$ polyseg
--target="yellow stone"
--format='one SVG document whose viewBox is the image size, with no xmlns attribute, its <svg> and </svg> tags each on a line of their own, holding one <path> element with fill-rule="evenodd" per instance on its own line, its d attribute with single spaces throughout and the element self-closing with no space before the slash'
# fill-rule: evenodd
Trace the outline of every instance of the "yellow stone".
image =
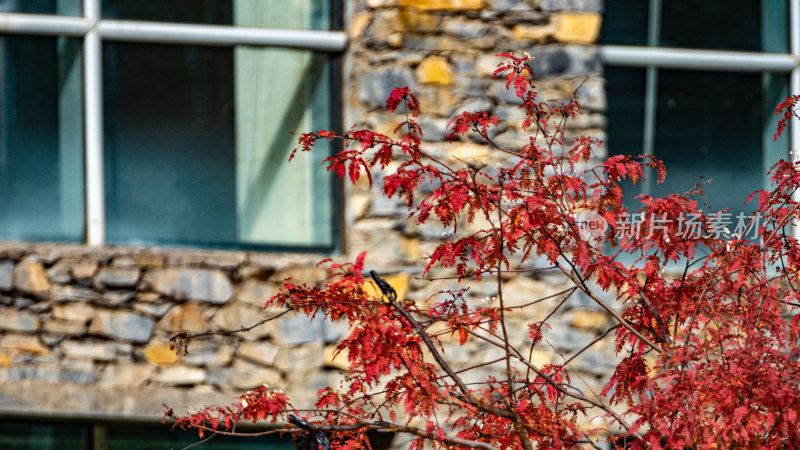
<svg viewBox="0 0 800 450">
<path fill-rule="evenodd" d="M 601 328 L 607 325 L 608 318 L 607 313 L 596 311 L 583 311 L 575 314 L 572 318 L 570 323 L 573 327 L 581 329 L 594 329 Z"/>
<path fill-rule="evenodd" d="M 360 13 L 353 16 L 350 23 L 350 33 L 351 37 L 359 37 L 363 35 L 366 28 L 369 23 L 371 16 L 369 13 Z"/>
<path fill-rule="evenodd" d="M 423 10 L 448 10 L 452 11 L 463 10 L 478 10 L 482 8 L 483 4 L 483 0 L 398 0 L 397 4 L 400 6 L 412 7 Z"/>
<path fill-rule="evenodd" d="M 554 37 L 561 42 L 579 44 L 589 44 L 594 43 L 597 39 L 599 34 L 601 23 L 601 15 L 597 13 L 560 13 L 556 19 Z"/>
<path fill-rule="evenodd" d="M 417 68 L 415 72 L 418 81 L 423 84 L 434 84 L 448 86 L 452 84 L 453 78 L 449 62 L 445 58 L 438 56 L 432 56 L 423 60 Z"/>
<path fill-rule="evenodd" d="M 145 358 L 150 364 L 162 366 L 173 364 L 178 361 L 180 357 L 175 350 L 171 349 L 169 343 L 163 342 L 152 342 L 144 349 L 144 354 Z"/>
<path fill-rule="evenodd" d="M 512 28 L 512 33 L 515 40 L 528 40 L 541 41 L 551 36 L 556 31 L 554 26 L 551 24 L 544 26 L 518 24 Z"/>
<path fill-rule="evenodd" d="M 385 275 L 380 275 L 388 284 L 394 288 L 397 294 L 397 299 L 400 303 L 405 299 L 408 292 L 410 279 L 410 275 L 405 273 L 397 273 L 399 274 Z M 365 284 L 365 290 L 370 294 L 376 297 L 380 297 L 381 295 L 380 291 L 371 279 Z"/>
<path fill-rule="evenodd" d="M 334 368 L 345 371 L 349 371 L 348 360 L 348 353 L 346 350 L 341 352 L 334 357 L 334 354 L 336 349 L 336 345 L 329 345 L 324 348 L 323 355 L 324 366 Z"/>
<path fill-rule="evenodd" d="M 397 18 L 399 22 L 399 28 L 406 32 L 413 33 L 435 31 L 438 26 L 438 17 L 430 14 L 422 13 L 411 10 L 401 10 L 398 15 Z"/>
<path fill-rule="evenodd" d="M 0 341 L 0 348 L 12 352 L 18 352 L 39 355 L 45 355 L 50 353 L 50 349 L 41 343 L 36 336 L 10 334 L 5 336 Z"/>
<path fill-rule="evenodd" d="M 208 325 L 202 308 L 198 302 L 191 301 L 182 305 L 174 307 L 168 311 L 166 315 L 159 321 L 159 326 L 166 331 L 173 332 L 183 330 L 191 332 L 202 332 L 208 330 Z"/>
<path fill-rule="evenodd" d="M 485 162 L 489 159 L 490 150 L 488 146 L 474 143 L 457 143 L 456 142 L 449 144 L 446 148 L 446 153 L 449 158 L 458 161 L 464 161 L 470 163 L 476 163 Z"/>
<path fill-rule="evenodd" d="M 541 367 L 545 365 L 553 363 L 553 354 L 542 350 L 534 349 L 531 354 L 530 362 L 537 367 Z"/>
<path fill-rule="evenodd" d="M 405 259 L 411 262 L 417 262 L 421 258 L 421 254 L 419 242 L 416 238 L 400 236 L 398 242 L 399 247 L 401 253 Z"/>
</svg>

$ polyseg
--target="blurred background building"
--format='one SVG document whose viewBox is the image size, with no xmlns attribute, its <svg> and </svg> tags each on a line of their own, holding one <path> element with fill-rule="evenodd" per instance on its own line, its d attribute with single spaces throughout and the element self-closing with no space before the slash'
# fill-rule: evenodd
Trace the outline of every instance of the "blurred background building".
<svg viewBox="0 0 800 450">
<path fill-rule="evenodd" d="M 296 406 L 310 404 L 317 389 L 339 381 L 347 367 L 332 357 L 333 344 L 345 331 L 335 324 L 293 315 L 239 336 L 217 336 L 193 343 L 184 357 L 169 349 L 168 338 L 176 331 L 226 330 L 251 325 L 266 316 L 262 305 L 287 276 L 311 282 L 325 276 L 315 261 L 330 255 L 369 251 L 368 265 L 384 274 L 405 298 L 421 302 L 450 283 L 418 281 L 421 259 L 441 239 L 442 227 L 407 222 L 402 202 L 385 199 L 365 183 L 344 187 L 320 165 L 335 143 L 286 163 L 299 131 L 346 128 L 354 123 L 389 133 L 397 122 L 381 108 L 393 86 L 410 86 L 420 97 L 425 146 L 446 160 L 500 158 L 478 139 L 445 143 L 446 121 L 460 110 L 488 110 L 502 120 L 490 136 L 511 149 L 528 143 L 518 99 L 491 76 L 501 51 L 531 52 L 542 98 L 566 98 L 577 89 L 586 113 L 570 125 L 570 136 L 591 135 L 607 142 L 600 155 L 650 152 L 667 163 L 669 183 L 629 190 L 656 195 L 690 190 L 702 175 L 711 207 L 743 211 L 748 193 L 766 186 L 766 170 L 800 141 L 797 131 L 774 143 L 775 107 L 788 93 L 800 93 L 800 4 L 781 0 L 0 0 L 0 448 L 169 448 L 194 443 L 196 436 L 175 437 L 160 422 L 163 402 L 178 409 L 231 400 L 236 393 L 265 383 L 293 394 Z M 590 300 L 576 295 L 535 361 L 550 362 L 592 340 L 610 324 Z M 510 279 L 507 295 L 526 298 L 560 290 L 566 280 L 551 272 Z M 613 349 L 592 347 L 587 362 L 574 367 L 589 388 L 614 365 Z M 451 357 L 455 365 L 486 357 L 488 350 L 473 342 Z M 210 441 L 225 448 L 286 447 L 286 441 L 223 441 Z M 477 285 L 470 292 L 477 299 L 491 294 L 492 286 Z M 521 327 L 531 317 L 512 317 Z"/>
</svg>

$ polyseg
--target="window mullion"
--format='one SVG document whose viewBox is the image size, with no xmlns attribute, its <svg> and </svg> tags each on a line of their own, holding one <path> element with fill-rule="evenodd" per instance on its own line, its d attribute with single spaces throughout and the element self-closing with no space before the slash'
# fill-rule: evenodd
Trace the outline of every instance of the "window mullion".
<svg viewBox="0 0 800 450">
<path fill-rule="evenodd" d="M 84 38 L 83 48 L 84 70 L 85 136 L 85 156 L 86 240 L 89 245 L 103 245 L 105 241 L 105 203 L 103 142 L 102 91 L 102 58 L 101 37 L 97 26 L 100 13 L 100 0 L 84 0 L 84 13 L 91 26 Z"/>
</svg>

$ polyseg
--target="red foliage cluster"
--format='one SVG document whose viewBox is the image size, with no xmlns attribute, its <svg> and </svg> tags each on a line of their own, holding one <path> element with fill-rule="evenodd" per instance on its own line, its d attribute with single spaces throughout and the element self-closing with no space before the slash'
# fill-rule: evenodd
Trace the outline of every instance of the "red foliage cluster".
<svg viewBox="0 0 800 450">
<path fill-rule="evenodd" d="M 342 139 L 346 147 L 327 160 L 328 169 L 353 181 L 396 160 L 400 164 L 382 179 L 384 195 L 404 199 L 417 224 L 436 219 L 454 232 L 431 253 L 425 271 L 453 268 L 460 279 L 496 279 L 498 303 L 473 308 L 462 291 L 443 292 L 426 307 L 403 301 L 376 275 L 380 294 L 367 287 L 363 252 L 352 265 L 327 262 L 329 277 L 314 287 L 287 280 L 280 292 L 267 303 L 348 322 L 350 332 L 336 350 L 347 357 L 350 371 L 343 387 L 322 389 L 313 410 L 301 410 L 314 429 L 332 433 L 337 445 L 348 448 L 367 447 L 364 432 L 379 429 L 417 435 L 412 447 L 421 449 L 425 440 L 435 447 L 502 449 L 569 448 L 582 443 L 593 445 L 613 431 L 623 438 L 606 437 L 612 444 L 638 448 L 794 448 L 800 444 L 800 427 L 795 423 L 800 412 L 799 315 L 792 317 L 800 302 L 797 288 L 800 251 L 797 240 L 786 230 L 800 213 L 793 196 L 800 183 L 800 169 L 782 160 L 771 169 L 772 190 L 757 192 L 757 216 L 738 235 L 719 228 L 714 216 L 698 208 L 695 191 L 659 198 L 642 196 L 638 212 L 623 208 L 621 181 L 644 182 L 646 166 L 664 180 L 664 166 L 648 155 L 596 158 L 597 141 L 584 137 L 567 142 L 565 125 L 581 111 L 576 98 L 563 102 L 538 100 L 529 58 L 505 54 L 496 72 L 521 99 L 531 140 L 520 149 L 505 149 L 493 142 L 488 131 L 499 120 L 485 111 L 461 113 L 447 124 L 451 141 L 476 132 L 504 163 L 499 165 L 470 162 L 454 167 L 422 149 L 418 102 L 408 88 L 394 89 L 386 105 L 390 113 L 403 107 L 405 119 L 398 127 L 399 139 L 356 127 L 340 135 L 328 130 L 302 134 L 299 150 L 309 151 L 319 139 Z M 611 337 L 621 360 L 599 395 L 581 391 L 571 380 L 570 363 L 593 343 L 561 363 L 538 365 L 530 357 L 564 300 L 545 318 L 528 324 L 528 342 L 510 340 L 505 315 L 546 299 L 533 298 L 526 304 L 509 304 L 503 297 L 503 272 L 536 272 L 531 259 L 544 258 L 574 285 L 558 295 L 563 299 L 579 289 L 606 311 L 616 323 L 602 335 Z M 297 413 L 280 394 L 260 389 L 243 396 L 235 407 L 210 409 L 179 419 L 177 425 L 205 429 L 227 428 L 240 419 L 285 420 L 287 413 Z M 472 339 L 503 349 L 503 359 L 480 362 L 456 372 L 447 361 L 446 345 L 441 336 L 458 335 L 458 346 Z M 609 223 L 605 234 L 586 239 L 577 216 L 589 212 Z M 486 365 L 498 371 L 482 383 L 464 383 L 464 373 Z M 635 213 L 644 219 L 637 226 L 649 233 L 626 233 L 623 218 Z M 794 113 L 795 95 L 778 108 L 785 111 L 781 129 Z M 593 285 L 616 294 L 616 305 L 608 304 Z M 489 225 L 477 231 L 463 231 L 463 224 L 478 221 Z M 638 262 L 627 266 L 616 259 L 622 254 L 635 254 Z M 686 233 L 685 217 L 693 217 L 696 233 Z M 602 418 L 592 430 L 584 424 L 594 417 Z"/>
</svg>

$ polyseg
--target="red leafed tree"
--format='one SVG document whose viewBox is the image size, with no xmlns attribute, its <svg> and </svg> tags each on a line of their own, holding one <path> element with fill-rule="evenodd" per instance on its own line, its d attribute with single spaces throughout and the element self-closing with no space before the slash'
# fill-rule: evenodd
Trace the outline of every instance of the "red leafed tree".
<svg viewBox="0 0 800 450">
<path fill-rule="evenodd" d="M 288 281 L 267 304 L 348 323 L 350 332 L 338 346 L 350 369 L 343 386 L 320 389 L 316 405 L 293 405 L 287 396 L 264 387 L 245 393 L 232 404 L 180 416 L 168 410 L 176 426 L 214 433 L 227 432 L 241 420 L 287 424 L 274 432 L 301 434 L 306 448 L 367 448 L 366 431 L 381 430 L 414 435 L 411 447 L 507 449 L 570 448 L 576 445 L 598 446 L 604 439 L 614 446 L 632 448 L 794 448 L 800 445 L 800 367 L 798 363 L 798 277 L 800 246 L 789 230 L 800 214 L 794 194 L 800 184 L 800 166 L 783 160 L 771 168 L 772 188 L 751 194 L 756 213 L 741 219 L 733 233 L 721 225 L 720 214 L 705 213 L 697 203 L 703 192 L 700 185 L 685 194 L 658 198 L 642 195 L 638 212 L 623 207 L 621 182 L 644 182 L 645 173 L 657 173 L 659 183 L 665 178 L 664 166 L 649 155 L 595 158 L 595 150 L 601 143 L 587 137 L 566 141 L 565 125 L 581 111 L 576 97 L 564 102 L 538 99 L 528 58 L 505 54 L 494 75 L 503 77 L 522 101 L 529 143 L 518 149 L 501 148 L 490 137 L 489 129 L 499 122 L 486 111 L 464 112 L 448 122 L 449 140 L 475 133 L 507 163 L 497 165 L 469 162 L 454 166 L 426 151 L 422 144 L 418 102 L 408 88 L 396 88 L 387 101 L 387 110 L 406 119 L 394 130 L 399 139 L 364 129 L 303 133 L 298 150 L 309 151 L 319 139 L 342 139 L 345 149 L 326 160 L 331 171 L 354 182 L 380 168 L 384 195 L 404 199 L 412 220 L 419 224 L 435 220 L 451 231 L 429 256 L 424 276 L 434 279 L 439 271 L 463 281 L 480 280 L 496 282 L 496 301 L 475 306 L 462 290 L 441 292 L 423 304 L 398 299 L 393 287 L 365 265 L 364 252 L 351 263 L 327 262 L 328 278 L 313 286 Z M 596 341 L 561 361 L 539 365 L 531 357 L 569 296 L 580 290 L 613 318 L 613 325 L 597 338 L 612 340 L 620 362 L 605 381 L 603 392 L 586 392 L 575 382 L 569 365 Z M 504 280 L 509 274 L 558 269 L 572 285 L 557 295 L 547 316 L 529 322 L 525 340 L 511 339 L 506 317 L 552 299 L 548 297 L 513 303 L 504 297 Z M 448 360 L 451 348 L 471 340 L 501 349 L 502 357 L 456 370 Z M 784 123 L 795 115 L 792 97 L 778 108 Z M 494 372 L 479 382 L 464 382 L 477 368 Z M 633 265 L 617 261 L 624 254 L 635 256 Z M 587 227 L 587 221 L 607 225 L 607 229 Z M 545 268 L 530 263 L 536 259 L 549 261 Z"/>
</svg>

